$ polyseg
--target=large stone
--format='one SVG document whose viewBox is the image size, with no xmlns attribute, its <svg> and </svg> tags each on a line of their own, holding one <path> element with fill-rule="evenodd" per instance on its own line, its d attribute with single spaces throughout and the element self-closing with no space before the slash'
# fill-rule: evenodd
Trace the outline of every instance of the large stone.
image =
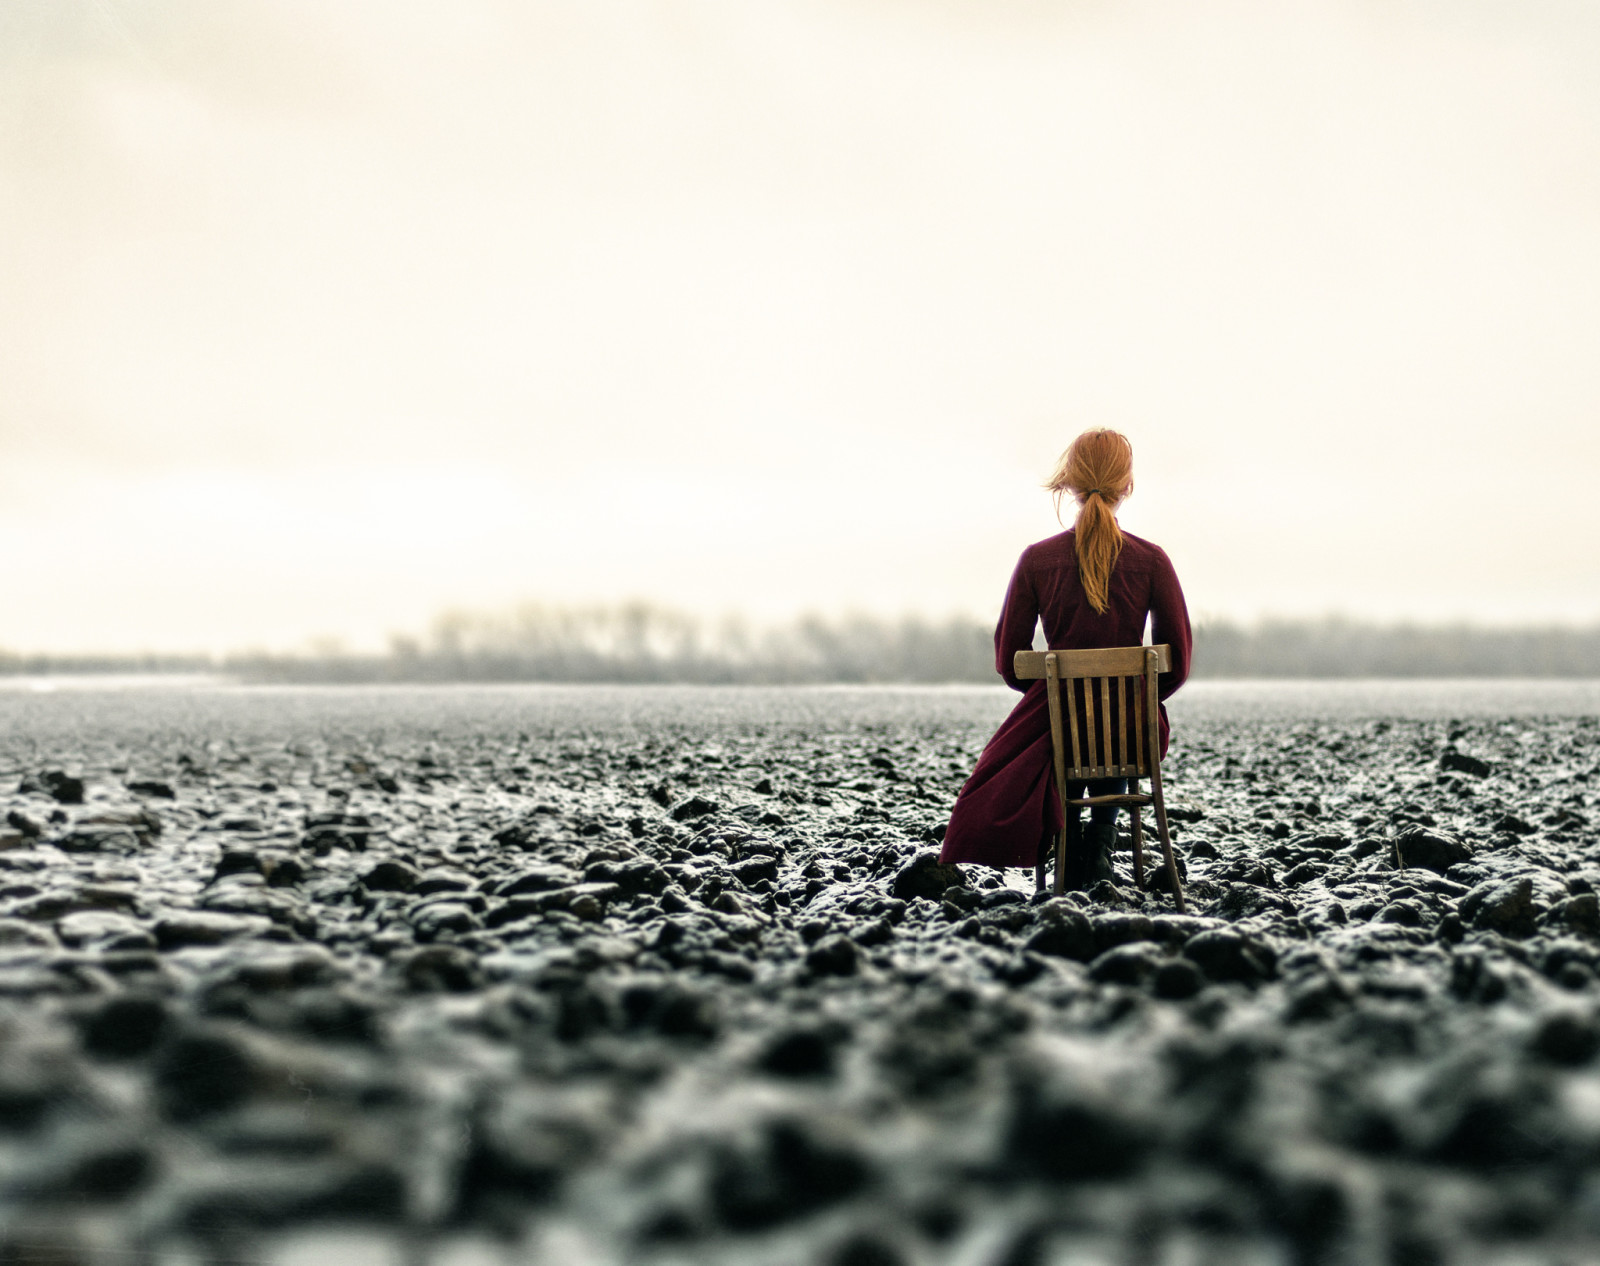
<svg viewBox="0 0 1600 1266">
<path fill-rule="evenodd" d="M 1292 917 L 1298 912 L 1293 900 L 1248 883 L 1230 883 L 1215 902 L 1210 913 L 1232 921 L 1236 921 L 1262 914 L 1277 914 Z"/>
<path fill-rule="evenodd" d="M 308 814 L 305 833 L 300 844 L 318 857 L 327 856 L 334 848 L 343 848 L 349 851 L 365 851 L 373 835 L 378 834 L 367 816 L 334 811 Z"/>
<path fill-rule="evenodd" d="M 1112 912 L 1096 916 L 1092 921 L 1096 951 L 1101 953 L 1117 946 L 1156 939 L 1156 935 L 1149 917 L 1138 912 Z"/>
<path fill-rule="evenodd" d="M 114 827 L 125 828 L 142 837 L 153 837 L 161 835 L 164 825 L 162 819 L 152 811 L 147 809 L 125 810 L 102 810 L 78 819 L 76 825 L 80 827 Z"/>
<path fill-rule="evenodd" d="M 285 853 L 273 851 L 259 854 L 260 870 L 270 887 L 291 887 L 299 885 L 306 878 L 306 868 L 297 858 Z"/>
<path fill-rule="evenodd" d="M 158 997 L 129 993 L 116 995 L 106 999 L 84 1015 L 81 1024 L 81 1039 L 86 1050 L 95 1055 L 110 1059 L 136 1058 L 144 1055 L 154 1048 L 168 1027 L 169 1019 L 167 1004 Z"/>
<path fill-rule="evenodd" d="M 407 988 L 415 992 L 432 993 L 446 992 L 457 993 L 469 992 L 479 987 L 483 979 L 476 956 L 461 947 L 450 945 L 432 945 L 419 949 L 410 955 L 401 963 L 401 972 Z"/>
<path fill-rule="evenodd" d="M 434 941 L 447 934 L 458 934 L 472 931 L 481 926 L 479 918 L 468 905 L 457 901 L 444 900 L 428 904 L 412 912 L 410 919 L 417 941 Z"/>
<path fill-rule="evenodd" d="M 508 1089 L 481 1105 L 469 1133 L 470 1144 L 461 1173 L 460 1198 L 466 1210 L 495 1197 L 544 1198 L 554 1191 L 566 1176 L 592 1158 L 615 1127 L 605 1099 L 596 1095 L 561 1094 L 543 1086 Z"/>
<path fill-rule="evenodd" d="M 1544 1059 L 1559 1065 L 1581 1065 L 1591 1060 L 1600 1048 L 1600 1026 L 1592 1016 L 1584 1012 L 1563 1009 L 1554 1011 L 1541 1019 L 1530 1042 L 1530 1048 Z"/>
<path fill-rule="evenodd" d="M 1510 936 L 1529 935 L 1534 929 L 1532 880 L 1524 876 L 1494 878 L 1477 885 L 1460 900 L 1458 912 L 1463 922 L 1480 929 L 1491 930 Z"/>
<path fill-rule="evenodd" d="M 1200 933 L 1184 944 L 1184 956 L 1196 964 L 1212 981 L 1254 983 L 1271 978 L 1275 971 L 1275 955 L 1269 945 L 1231 929 L 1219 929 Z"/>
<path fill-rule="evenodd" d="M 304 935 L 314 935 L 316 921 L 306 910 L 303 902 L 290 892 L 278 889 L 270 889 L 258 882 L 254 884 L 239 882 L 243 877 L 235 876 L 216 885 L 204 894 L 198 904 L 203 911 L 245 916 L 259 916 L 292 928 Z"/>
<path fill-rule="evenodd" d="M 1065 901 L 1055 899 L 1040 908 L 1037 930 L 1026 940 L 1025 949 L 1036 953 L 1086 962 L 1095 956 L 1095 930 L 1084 913 Z"/>
<path fill-rule="evenodd" d="M 405 863 L 390 859 L 377 862 L 362 875 L 362 884 L 369 891 L 375 891 L 409 893 L 417 886 L 417 872 Z"/>
<path fill-rule="evenodd" d="M 11 948 L 54 948 L 58 943 L 48 928 L 43 928 L 20 919 L 10 918 L 0 918 L 0 949 Z"/>
<path fill-rule="evenodd" d="M 1282 876 L 1282 883 L 1287 887 L 1298 887 L 1315 879 L 1328 872 L 1330 868 L 1327 863 L 1314 860 L 1305 860 L 1295 865 Z"/>
<path fill-rule="evenodd" d="M 72 912 L 100 908 L 99 903 L 84 898 L 80 889 L 53 888 L 40 892 L 34 891 L 7 907 L 7 913 L 10 918 L 53 922 Z M 32 889 L 32 885 L 26 885 L 26 889 Z"/>
<path fill-rule="evenodd" d="M 1088 1078 L 1074 1077 L 1067 1070 L 1025 1069 L 1012 1098 L 1004 1148 L 1016 1171 L 1048 1179 L 1074 1181 L 1116 1179 L 1135 1171 L 1158 1138 L 1151 1122 L 1130 1102 L 1109 1092 L 1105 1086 Z"/>
<path fill-rule="evenodd" d="M 275 1229 L 291 1226 L 305 1228 L 287 1239 L 288 1251 L 273 1260 L 301 1262 L 379 1262 L 388 1258 L 394 1241 L 385 1232 L 352 1230 L 351 1226 L 390 1226 L 406 1222 L 407 1190 L 403 1157 L 356 1158 L 288 1156 L 284 1157 L 224 1157 L 209 1165 L 191 1167 L 174 1184 L 170 1199 L 183 1225 L 205 1228 L 222 1227 L 237 1235 L 240 1228 Z"/>
<path fill-rule="evenodd" d="M 632 1033 L 651 1033 L 674 1039 L 702 1041 L 714 1038 L 720 1029 L 721 1015 L 716 993 L 698 988 L 676 978 L 642 975 L 632 979 L 619 992 L 618 998 L 625 1026 Z"/>
<path fill-rule="evenodd" d="M 867 1184 L 871 1176 L 868 1164 L 845 1135 L 832 1138 L 823 1126 L 808 1120 L 776 1120 L 764 1124 L 757 1138 L 715 1151 L 707 1188 L 711 1210 L 722 1225 L 735 1232 L 754 1232 L 797 1219 L 851 1196 Z"/>
<path fill-rule="evenodd" d="M 232 1033 L 201 1031 L 184 1034 L 166 1042 L 158 1054 L 153 1071 L 154 1087 L 164 1115 L 175 1121 L 190 1121 L 235 1107 L 252 1095 L 258 1074 L 257 1065 L 243 1044 Z"/>
<path fill-rule="evenodd" d="M 250 936 L 258 936 L 270 929 L 272 922 L 267 917 L 208 911 L 189 911 L 171 915 L 158 921 L 154 929 L 157 940 L 163 950 L 189 945 L 215 945 Z"/>
<path fill-rule="evenodd" d="M 1168 959 L 1158 965 L 1150 981 L 1152 990 L 1158 997 L 1179 1000 L 1191 997 L 1203 987 L 1204 981 L 1201 973 L 1194 963 L 1182 957 Z"/>
<path fill-rule="evenodd" d="M 854 943 L 842 934 L 834 934 L 821 938 L 805 955 L 806 966 L 814 975 L 848 976 L 856 973 L 859 953 Z"/>
<path fill-rule="evenodd" d="M 947 916 L 953 921 L 980 907 L 982 899 L 980 894 L 963 883 L 957 883 L 943 891 L 941 904 Z"/>
<path fill-rule="evenodd" d="M 424 896 L 444 892 L 469 892 L 476 886 L 471 876 L 463 872 L 448 868 L 431 868 L 418 875 L 414 891 L 420 896 Z"/>
<path fill-rule="evenodd" d="M 635 857 L 620 861 L 599 861 L 587 866 L 584 876 L 586 883 L 613 884 L 623 892 L 632 895 L 661 893 L 668 885 L 671 879 L 656 861 L 647 857 Z"/>
<path fill-rule="evenodd" d="M 1447 749 L 1440 758 L 1440 767 L 1442 771 L 1464 773 L 1477 778 L 1487 777 L 1492 771 L 1490 763 L 1454 749 Z"/>
<path fill-rule="evenodd" d="M 258 853 L 251 849 L 223 849 L 212 875 L 213 882 L 230 875 L 242 874 L 261 875 L 261 861 Z"/>
<path fill-rule="evenodd" d="M 758 856 L 739 862 L 730 868 L 730 872 L 747 886 L 763 881 L 776 881 L 778 874 L 778 861 L 772 857 Z"/>
<path fill-rule="evenodd" d="M 37 775 L 23 778 L 19 786 L 19 793 L 46 795 L 63 805 L 80 805 L 84 803 L 85 785 L 82 779 L 69 775 L 61 770 L 50 770 Z"/>
<path fill-rule="evenodd" d="M 1550 912 L 1550 918 L 1591 936 L 1600 937 L 1600 898 L 1593 893 L 1579 893 L 1556 905 Z"/>
<path fill-rule="evenodd" d="M 1469 861 L 1473 855 L 1469 847 L 1454 837 L 1425 827 L 1415 826 L 1404 830 L 1395 840 L 1395 851 L 1401 868 L 1421 868 L 1443 875 L 1453 865 Z"/>
<path fill-rule="evenodd" d="M 502 882 L 496 891 L 499 896 L 507 897 L 549 891 L 568 887 L 580 882 L 580 874 L 566 867 L 550 866 L 536 866 L 519 872 L 508 880 Z"/>
<path fill-rule="evenodd" d="M 155 936 L 135 920 L 124 915 L 106 911 L 78 911 L 64 916 L 56 923 L 56 932 L 63 944 L 70 947 L 93 949 L 102 952 L 155 949 L 157 945 Z"/>
<path fill-rule="evenodd" d="M 672 807 L 670 814 L 675 821 L 686 821 L 700 818 L 716 812 L 719 806 L 712 800 L 696 795 L 687 798 Z"/>
<path fill-rule="evenodd" d="M 1162 949 L 1150 941 L 1136 941 L 1117 945 L 1096 957 L 1089 965 L 1089 976 L 1097 982 L 1130 985 L 1141 985 L 1153 975 L 1167 959 Z"/>
<path fill-rule="evenodd" d="M 133 852 L 139 847 L 139 836 L 133 831 L 125 827 L 113 825 L 79 825 L 54 841 L 59 848 L 68 853 Z"/>
<path fill-rule="evenodd" d="M 958 865 L 940 863 L 936 852 L 923 852 L 916 857 L 896 874 L 891 884 L 891 895 L 906 901 L 918 896 L 940 901 L 947 889 L 965 884 L 965 874 Z"/>
<path fill-rule="evenodd" d="M 810 1023 L 780 1030 L 768 1038 L 758 1059 L 758 1065 L 763 1071 L 779 1077 L 793 1078 L 827 1077 L 835 1070 L 837 1052 L 848 1032 L 840 1025 Z"/>
<path fill-rule="evenodd" d="M 1536 828 L 1524 819 L 1514 814 L 1507 813 L 1498 817 L 1493 826 L 1493 830 L 1499 833 L 1505 833 L 1521 835 L 1533 834 Z"/>
<path fill-rule="evenodd" d="M 615 883 L 581 883 L 558 889 L 523 894 L 506 899 L 487 911 L 484 921 L 486 927 L 495 928 L 535 915 L 541 915 L 553 910 L 572 910 L 581 905 L 593 905 L 602 910 L 606 905 L 622 896 L 621 889 Z"/>
</svg>

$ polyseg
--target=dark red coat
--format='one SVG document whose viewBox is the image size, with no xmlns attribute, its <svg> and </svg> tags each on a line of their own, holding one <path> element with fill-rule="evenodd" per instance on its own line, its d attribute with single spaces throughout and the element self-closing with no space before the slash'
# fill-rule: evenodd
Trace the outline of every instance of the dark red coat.
<svg viewBox="0 0 1600 1266">
<path fill-rule="evenodd" d="M 1011 687 L 1026 692 L 986 746 L 955 804 L 942 848 L 940 861 L 1033 867 L 1043 832 L 1060 827 L 1060 808 L 1051 790 L 1052 755 L 1045 681 L 1019 682 L 1013 672 L 1014 652 L 1032 647 L 1036 621 L 1041 619 L 1048 645 L 1057 650 L 1141 645 L 1148 615 L 1151 622 L 1151 643 L 1171 646 L 1172 670 L 1160 676 L 1158 690 L 1163 701 L 1188 677 L 1192 632 L 1182 591 L 1167 554 L 1157 546 L 1127 532 L 1111 578 L 1106 613 L 1093 611 L 1079 578 L 1073 531 L 1069 530 L 1026 548 L 1013 574 L 995 635 L 996 669 Z M 1170 726 L 1163 705 L 1159 720 L 1162 755 L 1166 752 Z"/>
</svg>

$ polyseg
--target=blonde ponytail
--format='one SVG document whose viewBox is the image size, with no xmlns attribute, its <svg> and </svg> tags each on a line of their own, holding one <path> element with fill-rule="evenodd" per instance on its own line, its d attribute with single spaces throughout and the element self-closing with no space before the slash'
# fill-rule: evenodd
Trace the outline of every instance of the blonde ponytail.
<svg viewBox="0 0 1600 1266">
<path fill-rule="evenodd" d="M 1070 492 L 1080 505 L 1074 526 L 1075 544 L 1081 582 L 1090 605 L 1098 613 L 1104 613 L 1109 607 L 1109 581 L 1122 547 L 1122 533 L 1114 513 L 1133 488 L 1131 445 L 1124 435 L 1110 429 L 1094 429 L 1080 434 L 1062 456 L 1045 487 L 1055 494 L 1058 521 L 1062 494 Z"/>
</svg>

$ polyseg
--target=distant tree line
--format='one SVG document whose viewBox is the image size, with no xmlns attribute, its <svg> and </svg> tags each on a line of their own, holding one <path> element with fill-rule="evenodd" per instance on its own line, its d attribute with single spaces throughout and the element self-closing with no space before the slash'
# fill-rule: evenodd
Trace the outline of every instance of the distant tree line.
<svg viewBox="0 0 1600 1266">
<path fill-rule="evenodd" d="M 781 627 L 757 630 L 740 620 L 707 621 L 644 603 L 578 608 L 528 606 L 503 614 L 453 612 L 440 617 L 425 638 L 394 638 L 386 654 L 245 654 L 215 658 L 191 656 L 0 656 L 0 674 L 218 672 L 261 683 L 569 682 L 751 684 L 858 683 L 993 683 L 992 628 L 969 618 L 945 619 L 852 617 L 831 621 L 809 615 Z M 1212 620 L 1195 628 L 1195 678 L 1457 677 L 1461 676 L 1600 677 L 1600 628 L 1533 627 L 1494 629 L 1468 625 L 1381 625 L 1332 618 L 1319 620 L 1273 620 L 1250 626 Z"/>
<path fill-rule="evenodd" d="M 710 622 L 644 603 L 580 608 L 523 607 L 509 614 L 448 613 L 436 621 L 427 639 L 393 638 L 388 655 L 304 658 L 259 656 L 229 660 L 229 670 L 257 680 L 460 682 L 509 681 L 732 684 L 919 683 L 986 681 L 992 679 L 992 631 L 964 617 L 935 622 L 917 617 L 889 620 L 858 616 L 832 621 L 809 615 L 784 626 L 757 631 L 738 618 Z"/>
<path fill-rule="evenodd" d="M 1583 629 L 1558 626 L 1491 628 L 1469 625 L 1370 624 L 1335 618 L 1310 621 L 1270 620 L 1249 628 L 1225 622 L 1208 623 L 1195 630 L 1195 676 L 1226 677 L 1600 677 L 1600 624 Z"/>
<path fill-rule="evenodd" d="M 146 675 L 151 674 L 212 674 L 219 671 L 219 661 L 209 656 L 192 654 L 95 654 L 81 655 L 21 654 L 0 650 L 0 676 L 40 676 L 58 674 Z"/>
</svg>

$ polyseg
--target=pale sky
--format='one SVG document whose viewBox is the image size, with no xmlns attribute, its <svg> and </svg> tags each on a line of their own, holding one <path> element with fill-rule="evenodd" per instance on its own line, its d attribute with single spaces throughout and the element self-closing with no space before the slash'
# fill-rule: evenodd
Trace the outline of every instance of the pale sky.
<svg viewBox="0 0 1600 1266">
<path fill-rule="evenodd" d="M 993 615 L 1020 548 L 1059 529 L 1040 482 L 1078 429 L 1112 424 L 1133 439 L 1138 485 L 1122 523 L 1168 549 L 1197 616 L 1342 614 L 1383 620 L 1600 621 L 1600 8 L 1584 0 L 432 0 L 0 0 L 0 648 L 31 651 L 290 649 L 326 635 L 359 647 L 422 630 L 441 609 L 648 599 L 697 612 L 777 621 L 805 611 Z"/>
</svg>

